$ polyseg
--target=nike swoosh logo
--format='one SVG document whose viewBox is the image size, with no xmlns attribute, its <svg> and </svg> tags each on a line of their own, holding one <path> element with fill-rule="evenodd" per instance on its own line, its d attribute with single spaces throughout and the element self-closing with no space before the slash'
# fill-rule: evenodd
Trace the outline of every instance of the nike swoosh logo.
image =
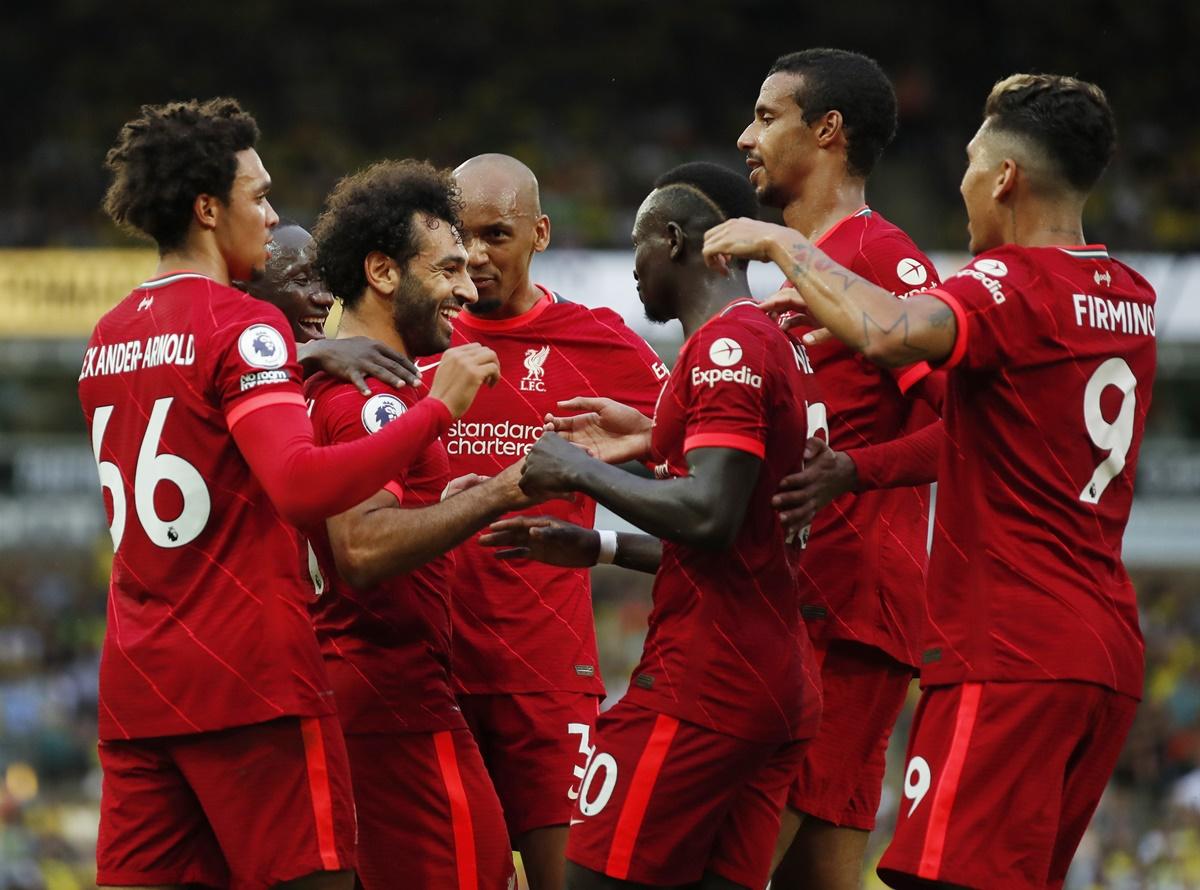
<svg viewBox="0 0 1200 890">
<path fill-rule="evenodd" d="M 569 827 L 574 825 L 583 823 L 586 820 L 582 819 L 576 819 L 572 818 L 569 822 Z"/>
</svg>

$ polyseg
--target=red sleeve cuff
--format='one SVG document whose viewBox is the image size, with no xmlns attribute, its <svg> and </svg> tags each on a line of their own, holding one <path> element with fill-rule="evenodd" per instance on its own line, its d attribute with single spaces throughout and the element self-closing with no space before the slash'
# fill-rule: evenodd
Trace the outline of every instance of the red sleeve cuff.
<svg viewBox="0 0 1200 890">
<path fill-rule="evenodd" d="M 932 368 L 928 362 L 923 361 L 916 364 L 895 370 L 895 379 L 901 394 L 907 394 L 910 389 L 932 372 Z"/>
<path fill-rule="evenodd" d="M 765 457 L 765 444 L 753 437 L 730 433 L 703 433 L 690 436 L 685 439 L 683 450 L 685 454 L 691 450 L 704 447 L 715 447 L 728 448 L 750 453 L 761 459 Z"/>
<path fill-rule="evenodd" d="M 399 504 L 403 504 L 403 488 L 398 482 L 392 481 L 385 485 L 383 490 L 393 495 Z"/>
<path fill-rule="evenodd" d="M 225 415 L 228 429 L 232 430 L 235 425 L 249 414 L 262 408 L 276 405 L 289 404 L 297 405 L 302 408 L 306 408 L 306 403 L 302 394 L 294 391 L 277 391 L 260 394 L 237 402 L 226 410 Z"/>
<path fill-rule="evenodd" d="M 956 322 L 956 339 L 950 355 L 939 367 L 947 369 L 955 367 L 962 359 L 966 351 L 968 335 L 968 319 L 965 311 L 957 298 L 942 288 L 933 288 L 924 292 L 944 302 L 953 311 Z"/>
</svg>

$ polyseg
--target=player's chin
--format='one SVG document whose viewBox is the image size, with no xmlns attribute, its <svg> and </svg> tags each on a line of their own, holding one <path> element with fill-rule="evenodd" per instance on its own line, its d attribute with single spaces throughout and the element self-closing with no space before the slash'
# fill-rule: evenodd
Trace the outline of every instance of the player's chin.
<svg viewBox="0 0 1200 890">
<path fill-rule="evenodd" d="M 453 335 L 453 328 L 450 322 L 443 317 L 439 315 L 437 322 L 436 330 L 430 338 L 430 348 L 427 354 L 435 354 L 443 352 L 450 347 Z"/>
</svg>

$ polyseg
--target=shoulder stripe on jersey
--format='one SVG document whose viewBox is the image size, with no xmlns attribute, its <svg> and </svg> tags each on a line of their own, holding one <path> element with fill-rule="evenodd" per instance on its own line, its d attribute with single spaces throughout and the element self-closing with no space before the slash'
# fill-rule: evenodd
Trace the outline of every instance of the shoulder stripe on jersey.
<svg viewBox="0 0 1200 890">
<path fill-rule="evenodd" d="M 307 405 L 302 393 L 290 391 L 277 392 L 265 393 L 240 401 L 226 412 L 226 420 L 227 426 L 230 430 L 241 420 L 251 413 L 261 408 L 284 404 L 294 404 L 307 411 Z"/>
<path fill-rule="evenodd" d="M 1104 246 L 1089 246 L 1081 248 L 1057 248 L 1062 252 L 1073 257 L 1083 259 L 1091 258 L 1096 259 L 1110 259 L 1108 252 Z"/>
<path fill-rule="evenodd" d="M 208 276 L 199 273 L 191 272 L 184 272 L 169 275 L 162 278 L 149 280 L 137 286 L 136 290 L 152 289 L 164 286 L 182 280 L 190 278 L 198 278 L 216 282 Z"/>
<path fill-rule="evenodd" d="M 742 298 L 734 301 L 721 311 L 717 317 L 722 317 L 737 307 L 744 305 L 757 305 L 757 301 L 751 298 Z"/>
</svg>

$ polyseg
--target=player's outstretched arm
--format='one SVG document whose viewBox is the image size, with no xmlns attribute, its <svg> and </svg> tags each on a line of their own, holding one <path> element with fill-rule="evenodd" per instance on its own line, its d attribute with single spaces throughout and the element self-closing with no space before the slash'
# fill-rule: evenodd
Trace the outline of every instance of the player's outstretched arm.
<svg viewBox="0 0 1200 890">
<path fill-rule="evenodd" d="M 335 377 L 353 384 L 364 396 L 371 396 L 371 391 L 366 382 L 366 377 L 373 377 L 393 387 L 414 386 L 420 383 L 420 372 L 412 361 L 381 342 L 365 337 L 350 337 L 342 339 L 310 341 L 297 346 L 297 355 L 306 378 L 321 370 Z"/>
<path fill-rule="evenodd" d="M 582 412 L 574 415 L 546 415 L 546 428 L 559 434 L 569 441 L 586 449 L 594 456 L 607 463 L 618 464 L 644 459 L 649 453 L 652 421 L 636 409 L 607 398 L 578 397 L 557 403 L 560 410 Z"/>
<path fill-rule="evenodd" d="M 855 464 L 857 472 L 856 490 L 864 491 L 868 490 L 926 485 L 937 481 L 938 465 L 945 437 L 944 423 L 940 419 L 913 432 L 890 441 L 848 451 L 847 455 Z"/>
<path fill-rule="evenodd" d="M 847 492 L 918 486 L 936 482 L 940 452 L 945 435 L 942 421 L 938 420 L 916 431 L 889 441 L 841 452 L 832 450 L 822 440 L 810 438 L 806 444 L 804 470 L 781 479 L 777 494 L 772 499 L 772 505 L 779 511 L 781 523 L 788 532 L 797 532 L 811 524 L 816 514 L 834 499 Z"/>
<path fill-rule="evenodd" d="M 389 492 L 380 492 L 350 510 L 329 518 L 326 523 L 332 551 L 339 574 L 354 588 L 366 588 L 390 577 L 410 572 L 451 549 L 506 512 L 536 503 L 522 493 L 519 486 L 521 468 L 518 462 L 497 475 L 430 506 L 406 508 Z"/>
<path fill-rule="evenodd" d="M 483 547 L 494 548 L 496 557 L 502 560 L 530 559 L 557 566 L 585 568 L 598 564 L 601 550 L 601 533 L 554 517 L 517 516 L 501 520 L 490 525 L 487 533 L 478 538 Z M 656 573 L 661 561 L 662 549 L 660 540 L 651 536 L 633 533 L 618 533 L 616 537 L 616 550 L 612 555 L 611 564 L 651 574 Z"/>
<path fill-rule="evenodd" d="M 948 359 L 954 347 L 957 325 L 952 309 L 936 297 L 920 294 L 902 300 L 839 265 L 793 229 L 742 217 L 727 221 L 706 232 L 703 253 L 709 264 L 722 269 L 730 257 L 776 263 L 796 288 L 796 295 L 778 294 L 762 304 L 763 311 L 776 312 L 790 310 L 804 313 L 817 324 L 825 327 L 832 335 L 876 363 L 889 367 L 899 367 L 923 360 L 934 362 Z"/>
<path fill-rule="evenodd" d="M 500 369 L 494 352 L 476 344 L 446 351 L 429 397 L 422 400 L 375 435 L 326 447 L 317 447 L 301 390 L 278 388 L 266 395 L 258 408 L 239 404 L 225 416 L 234 440 L 253 473 L 282 517 L 293 525 L 306 525 L 343 511 L 365 500 L 407 469 L 434 439 L 446 432 L 451 422 L 465 413 L 480 386 L 497 378 Z"/>
<path fill-rule="evenodd" d="M 545 433 L 526 457 L 521 486 L 528 494 L 541 495 L 578 491 L 586 494 L 651 535 L 693 546 L 723 550 L 732 545 L 740 528 L 762 463 L 757 456 L 730 448 L 696 448 L 687 453 L 690 475 L 668 480 L 642 479 L 595 459 L 554 432 Z"/>
</svg>

